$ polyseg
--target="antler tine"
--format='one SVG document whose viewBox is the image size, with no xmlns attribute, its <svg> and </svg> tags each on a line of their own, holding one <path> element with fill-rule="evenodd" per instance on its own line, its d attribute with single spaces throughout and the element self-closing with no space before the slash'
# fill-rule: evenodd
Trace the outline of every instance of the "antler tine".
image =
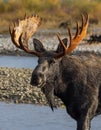
<svg viewBox="0 0 101 130">
<path fill-rule="evenodd" d="M 69 36 L 69 40 L 71 41 L 72 39 L 72 35 L 71 31 L 69 27 L 67 27 L 68 32 Z M 71 43 L 70 42 L 70 44 L 71 44 Z M 70 45 L 69 44 L 69 46 L 70 46 Z"/>
<path fill-rule="evenodd" d="M 89 16 L 86 12 L 82 14 L 81 15 L 82 18 L 83 16 L 83 20 L 85 16 L 85 21 L 84 25 L 88 22 L 89 18 Z"/>
<path fill-rule="evenodd" d="M 64 50 L 66 50 L 66 47 L 63 41 L 61 40 L 60 35 L 58 32 L 57 37 L 58 39 L 61 45 L 62 45 Z"/>
<path fill-rule="evenodd" d="M 81 13 L 81 22 L 82 20 L 81 24 L 81 28 L 80 33 L 82 32 L 84 25 L 84 17 Z"/>
<path fill-rule="evenodd" d="M 82 21 L 81 30 L 79 31 L 78 21 L 76 24 L 77 24 L 77 28 L 76 33 L 74 37 L 75 38 L 72 38 L 72 34 L 71 33 L 70 28 L 68 28 L 68 32 L 70 41 L 70 43 L 68 47 L 68 48 L 65 46 L 59 35 L 57 35 L 60 42 L 64 49 L 64 52 L 61 54 L 59 54 L 55 57 L 58 58 L 59 58 L 64 55 L 69 53 L 77 47 L 77 46 L 80 42 L 80 41 L 84 40 L 83 39 L 86 35 L 87 30 L 88 26 L 88 24 L 89 18 L 87 13 L 87 16 L 83 15 L 82 16 Z M 86 21 L 84 24 L 84 16 Z"/>
<path fill-rule="evenodd" d="M 69 36 L 69 42 L 70 40 L 69 47 L 71 46 L 72 36 L 71 32 L 69 27 L 67 27 L 68 32 Z M 66 50 L 67 50 L 67 49 L 66 48 Z"/>
<path fill-rule="evenodd" d="M 13 28 L 13 31 L 9 25 L 9 30 L 11 37 L 12 40 L 14 44 L 17 48 L 20 48 L 19 44 L 16 42 L 14 38 L 15 38 L 14 34 L 15 36 L 15 30 Z"/>
<path fill-rule="evenodd" d="M 77 25 L 76 33 L 74 37 L 75 39 L 79 33 L 79 26 L 77 20 L 76 22 L 76 27 Z"/>
<path fill-rule="evenodd" d="M 86 21 L 84 25 L 84 15 L 82 15 L 82 24 L 80 33 L 78 29 L 78 33 L 79 32 L 73 39 L 72 38 L 70 42 L 71 44 L 72 45 L 67 48 L 67 53 L 69 53 L 76 48 L 76 47 L 80 42 L 80 41 L 84 40 L 83 39 L 86 35 L 87 30 L 88 26 L 88 23 L 89 19 L 87 15 L 87 17 L 85 16 Z"/>
<path fill-rule="evenodd" d="M 83 28 L 87 28 L 88 26 L 89 17 L 87 13 L 83 14 L 81 14 L 82 22 L 81 29 L 80 33 L 82 33 Z M 85 18 L 85 23 L 84 20 L 84 16 Z"/>
</svg>

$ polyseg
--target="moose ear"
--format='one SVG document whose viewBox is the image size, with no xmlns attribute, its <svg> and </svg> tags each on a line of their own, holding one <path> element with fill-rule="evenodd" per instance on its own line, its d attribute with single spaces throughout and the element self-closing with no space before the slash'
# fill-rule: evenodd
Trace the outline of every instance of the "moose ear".
<svg viewBox="0 0 101 130">
<path fill-rule="evenodd" d="M 58 53 L 63 52 L 63 48 L 61 44 L 59 42 L 58 48 L 57 46 L 56 53 Z M 67 45 L 68 39 L 66 38 L 65 38 L 62 40 L 65 45 L 66 47 Z"/>
<path fill-rule="evenodd" d="M 35 51 L 40 52 L 44 52 L 45 50 L 44 46 L 43 45 L 39 40 L 34 38 L 33 40 L 33 44 L 35 49 Z"/>
</svg>

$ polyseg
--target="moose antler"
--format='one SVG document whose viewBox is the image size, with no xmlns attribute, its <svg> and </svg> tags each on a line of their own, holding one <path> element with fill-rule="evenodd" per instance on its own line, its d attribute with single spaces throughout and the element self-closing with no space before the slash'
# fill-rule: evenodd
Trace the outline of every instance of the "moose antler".
<svg viewBox="0 0 101 130">
<path fill-rule="evenodd" d="M 29 49 L 28 46 L 29 43 L 28 42 L 31 37 L 36 31 L 38 27 L 41 23 L 41 18 L 39 16 L 35 15 L 34 15 L 30 17 L 26 17 L 26 15 L 23 20 L 19 20 L 15 23 L 14 23 L 12 27 L 10 25 L 9 30 L 11 37 L 12 41 L 16 47 L 21 49 L 27 52 L 28 53 L 33 54 L 37 56 L 39 56 L 41 55 L 37 52 L 35 52 Z M 18 21 L 18 25 L 17 23 Z"/>
<path fill-rule="evenodd" d="M 9 31 L 10 31 L 11 38 L 15 46 L 23 50 L 28 53 L 33 54 L 39 57 L 41 56 L 45 56 L 48 54 L 46 53 L 42 53 L 34 51 L 33 51 L 28 48 L 29 42 L 28 42 L 30 38 L 36 31 L 38 27 L 41 23 L 41 18 L 36 15 L 34 16 L 28 17 L 28 18 L 26 17 L 22 20 L 18 20 L 18 26 L 17 23 L 14 23 L 13 28 L 9 27 Z M 82 24 L 80 29 L 77 21 L 76 24 L 77 24 L 77 28 L 75 36 L 72 39 L 72 35 L 70 29 L 68 28 L 69 37 L 70 41 L 70 43 L 68 47 L 68 49 L 65 45 L 63 41 L 62 39 L 61 41 L 60 34 L 57 34 L 58 40 L 59 40 L 61 45 L 62 45 L 64 51 L 61 51 L 63 52 L 56 54 L 58 53 L 51 53 L 51 56 L 55 58 L 59 58 L 69 53 L 76 48 L 76 47 L 80 42 L 81 41 L 82 41 L 85 36 L 87 31 L 89 18 L 87 14 L 85 15 L 81 15 L 82 20 Z M 85 16 L 85 21 L 84 19 Z"/>
<path fill-rule="evenodd" d="M 57 34 L 58 39 L 63 47 L 64 48 L 64 52 L 59 54 L 54 57 L 59 58 L 64 55 L 69 53 L 76 48 L 79 43 L 83 40 L 86 35 L 87 30 L 88 26 L 89 19 L 88 14 L 84 14 L 86 15 L 81 15 L 82 20 L 82 24 L 80 29 L 77 21 L 76 24 L 77 24 L 77 28 L 75 36 L 72 38 L 72 34 L 71 33 L 70 28 L 68 28 L 69 37 L 70 43 L 68 47 L 68 49 L 63 42 L 60 37 L 60 34 Z M 84 20 L 84 16 L 85 18 L 85 23 Z"/>
</svg>

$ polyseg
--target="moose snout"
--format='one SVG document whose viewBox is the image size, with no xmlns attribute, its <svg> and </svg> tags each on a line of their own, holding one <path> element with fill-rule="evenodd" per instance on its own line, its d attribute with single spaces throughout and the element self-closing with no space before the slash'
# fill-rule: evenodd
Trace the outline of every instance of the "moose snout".
<svg viewBox="0 0 101 130">
<path fill-rule="evenodd" d="M 34 86 L 37 86 L 41 84 L 43 79 L 43 75 L 40 73 L 36 74 L 34 74 L 32 75 L 30 84 Z"/>
<path fill-rule="evenodd" d="M 33 85 L 35 85 L 35 87 L 38 83 L 38 77 L 35 73 L 34 75 L 32 75 L 30 84 Z"/>
</svg>

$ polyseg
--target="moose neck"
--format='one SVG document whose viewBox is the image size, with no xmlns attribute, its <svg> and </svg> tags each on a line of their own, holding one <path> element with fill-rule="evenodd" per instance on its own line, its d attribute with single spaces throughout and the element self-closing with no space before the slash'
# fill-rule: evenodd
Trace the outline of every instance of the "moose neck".
<svg viewBox="0 0 101 130">
<path fill-rule="evenodd" d="M 61 76 L 60 67 L 60 63 L 62 59 L 63 58 L 61 58 L 57 60 L 56 63 L 51 66 L 48 74 L 47 75 L 47 81 L 45 86 L 44 89 L 45 90 L 44 93 L 47 99 L 47 100 L 51 100 L 53 107 L 55 103 L 55 107 L 56 105 L 54 99 L 54 95 L 61 99 L 64 99 L 65 94 L 66 90 L 65 92 L 66 88 L 66 86 L 63 82 Z M 64 100 L 63 102 L 65 102 Z"/>
<path fill-rule="evenodd" d="M 51 83 L 50 82 L 54 85 L 52 86 L 55 86 L 55 78 L 58 77 L 59 79 L 59 64 L 60 60 L 58 60 L 53 64 L 51 65 L 49 71 L 47 75 L 47 83 Z"/>
</svg>

